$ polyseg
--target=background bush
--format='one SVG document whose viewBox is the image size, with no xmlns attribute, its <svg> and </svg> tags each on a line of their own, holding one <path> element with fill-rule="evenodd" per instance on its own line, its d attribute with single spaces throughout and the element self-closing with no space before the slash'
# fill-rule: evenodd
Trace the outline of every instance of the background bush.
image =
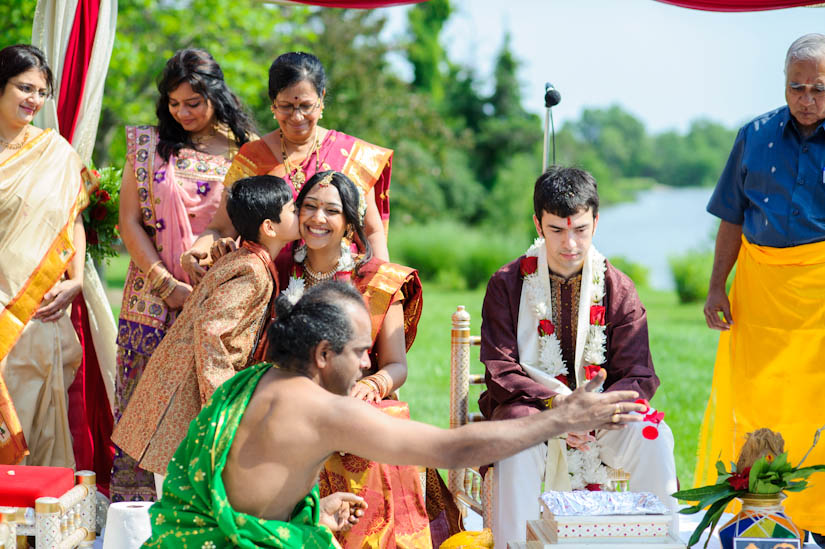
<svg viewBox="0 0 825 549">
<path fill-rule="evenodd" d="M 522 233 L 511 234 L 482 227 L 472 227 L 452 221 L 436 221 L 421 225 L 393 225 L 389 230 L 390 248 L 392 252 L 392 261 L 418 269 L 422 279 L 434 282 L 447 289 L 473 289 L 486 284 L 490 276 L 503 265 L 521 255 L 529 245 L 530 239 Z"/>
<path fill-rule="evenodd" d="M 633 262 L 622 256 L 609 257 L 609 261 L 618 269 L 631 278 L 637 288 L 640 287 L 649 287 L 649 275 L 650 271 L 648 268 L 641 264 Z"/>
<path fill-rule="evenodd" d="M 701 302 L 707 298 L 708 286 L 713 264 L 713 252 L 709 251 L 691 250 L 684 254 L 670 257 L 669 263 L 678 296 L 681 303 Z"/>
</svg>

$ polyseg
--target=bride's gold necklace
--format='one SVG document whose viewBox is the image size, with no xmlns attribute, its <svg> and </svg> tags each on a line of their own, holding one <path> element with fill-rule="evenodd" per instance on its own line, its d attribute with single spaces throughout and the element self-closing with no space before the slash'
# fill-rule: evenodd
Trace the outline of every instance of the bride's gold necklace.
<svg viewBox="0 0 825 549">
<path fill-rule="evenodd" d="M 338 270 L 337 264 L 332 270 L 325 272 L 319 272 L 312 269 L 308 259 L 304 263 L 304 273 L 306 276 L 309 287 L 324 281 L 330 280 L 334 277 Z"/>
<path fill-rule="evenodd" d="M 24 146 L 28 139 L 29 130 L 30 126 L 27 125 L 24 130 L 22 139 L 18 142 L 14 142 L 18 139 L 16 138 L 10 141 L 7 141 L 1 138 L 0 139 L 0 145 L 10 150 L 19 150 Z"/>
<path fill-rule="evenodd" d="M 313 141 L 314 141 L 309 151 L 306 156 L 295 168 L 289 160 L 286 147 L 286 140 L 282 130 L 279 130 L 281 149 L 286 174 L 291 181 L 296 191 L 300 191 L 307 179 L 304 169 L 304 164 L 309 160 L 313 153 L 316 153 L 315 166 L 315 173 L 318 172 L 320 163 L 318 151 L 319 153 L 320 144 L 318 138 L 318 129 L 316 125 Z"/>
</svg>

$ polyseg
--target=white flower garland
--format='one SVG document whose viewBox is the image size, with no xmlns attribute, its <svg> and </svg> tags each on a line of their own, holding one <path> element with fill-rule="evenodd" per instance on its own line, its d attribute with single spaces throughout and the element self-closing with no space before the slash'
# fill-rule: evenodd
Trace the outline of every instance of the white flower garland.
<svg viewBox="0 0 825 549">
<path fill-rule="evenodd" d="M 537 269 L 532 273 L 524 276 L 523 291 L 527 293 L 527 301 L 531 306 L 537 321 L 536 326 L 543 320 L 552 321 L 552 302 L 539 276 L 548 276 Z M 545 333 L 538 338 L 539 354 L 539 367 L 551 376 L 568 375 L 569 370 L 563 359 L 559 340 L 555 333 L 549 334 Z M 584 363 L 599 365 L 606 361 L 606 329 L 605 325 L 590 324 L 583 352 Z M 591 268 L 592 292 L 588 301 L 590 305 L 598 305 L 603 302 L 605 293 L 605 277 L 606 265 L 604 257 L 593 248 L 589 255 Z M 538 237 L 526 253 L 526 257 L 538 257 L 539 248 L 545 245 L 544 239 Z"/>
<path fill-rule="evenodd" d="M 608 469 L 601 461 L 598 442 L 588 442 L 588 450 L 573 448 L 567 448 L 566 451 L 568 470 L 570 477 L 571 489 L 576 490 L 581 490 L 585 489 L 587 485 L 592 484 L 607 486 L 611 482 Z"/>
<path fill-rule="evenodd" d="M 293 269 L 287 288 L 282 292 L 290 301 L 294 305 L 302 297 L 306 287 L 303 277 L 296 277 Z M 336 268 L 336 273 L 341 272 L 351 272 L 355 267 L 355 261 L 351 252 L 350 245 L 346 240 L 341 240 L 341 253 Z M 306 244 L 301 244 L 294 252 L 293 257 L 296 264 L 303 264 L 307 256 L 307 248 Z"/>
<path fill-rule="evenodd" d="M 599 443 L 594 441 L 588 443 L 589 450 L 566 448 L 567 465 L 572 490 L 584 490 L 589 484 L 608 485 L 610 481 L 608 468 L 601 462 Z M 553 315 L 551 298 L 547 293 L 540 277 L 548 274 L 539 271 L 538 266 L 534 272 L 524 276 L 523 292 L 526 292 L 527 301 L 536 318 L 536 330 L 542 320 L 552 322 Z M 554 330 L 552 334 L 540 333 L 538 340 L 538 367 L 553 377 L 569 374 L 568 366 L 563 358 L 559 339 Z M 590 297 L 580 302 L 579 307 L 587 306 L 589 316 L 591 306 L 603 304 L 605 295 L 605 277 L 606 267 L 605 258 L 593 248 L 589 255 L 591 279 Z M 606 325 L 590 323 L 582 355 L 585 364 L 602 365 L 606 360 Z M 540 248 L 545 246 L 544 239 L 538 238 L 526 253 L 526 257 L 538 257 Z"/>
</svg>

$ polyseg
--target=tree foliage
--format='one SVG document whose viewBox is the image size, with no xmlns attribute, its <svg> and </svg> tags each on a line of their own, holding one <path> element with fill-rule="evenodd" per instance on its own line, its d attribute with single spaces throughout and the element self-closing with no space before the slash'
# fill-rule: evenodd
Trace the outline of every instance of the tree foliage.
<svg viewBox="0 0 825 549">
<path fill-rule="evenodd" d="M 17 44 L 31 44 L 32 40 L 32 26 L 37 0 L 3 0 L 2 31 L 0 31 L 0 49 L 7 46 Z"/>
<path fill-rule="evenodd" d="M 200 47 L 208 50 L 223 67 L 227 82 L 252 112 L 262 134 L 275 128 L 267 95 L 267 72 L 271 61 L 282 52 L 297 50 L 312 51 L 323 61 L 329 77 L 323 124 L 395 150 L 391 201 L 393 222 L 427 222 L 438 218 L 518 232 L 522 236 L 532 233 L 532 186 L 541 169 L 542 126 L 540 117 L 523 109 L 520 67 L 507 35 L 496 57 L 492 74 L 487 79 L 472 67 L 449 60 L 440 35 L 454 10 L 449 0 L 431 0 L 408 9 L 408 33 L 399 39 L 387 38 L 383 11 L 327 9 L 276 5 L 248 0 L 120 0 L 117 35 L 106 85 L 95 156 L 98 165 L 122 165 L 125 152 L 124 125 L 155 123 L 156 80 L 167 59 L 179 48 Z M 713 184 L 721 171 L 734 137 L 733 131 L 707 120 L 696 120 L 685 133 L 650 134 L 638 118 L 618 106 L 585 109 L 578 118 L 565 124 L 556 135 L 557 162 L 587 168 L 597 179 L 603 204 L 632 199 L 633 193 L 656 183 L 679 186 Z M 4 44 L 30 41 L 31 23 L 36 0 L 7 0 L 9 17 L 2 34 Z M 396 68 L 398 58 L 409 62 L 414 76 L 408 82 Z"/>
</svg>

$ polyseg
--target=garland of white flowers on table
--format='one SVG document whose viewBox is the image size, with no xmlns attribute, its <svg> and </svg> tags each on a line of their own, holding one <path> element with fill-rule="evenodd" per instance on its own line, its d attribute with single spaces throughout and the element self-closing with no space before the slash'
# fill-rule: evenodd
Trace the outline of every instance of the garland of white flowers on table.
<svg viewBox="0 0 825 549">
<path fill-rule="evenodd" d="M 536 318 L 538 334 L 538 367 L 553 377 L 570 374 L 563 358 L 560 343 L 552 321 L 552 301 L 547 293 L 540 277 L 549 275 L 538 272 L 538 257 L 540 248 L 545 246 L 544 239 L 538 238 L 527 251 L 521 262 L 520 269 L 524 280 L 522 292 L 526 292 L 527 301 Z M 606 265 L 604 257 L 593 248 L 588 256 L 592 283 L 590 299 L 590 323 L 583 352 L 583 360 L 589 365 L 585 367 L 585 376 L 588 380 L 595 376 L 606 357 L 606 335 L 604 298 L 605 294 L 605 277 Z M 608 469 L 600 460 L 598 443 L 590 442 L 588 451 L 572 448 L 566 449 L 568 469 L 572 489 L 583 489 L 590 485 L 607 485 L 610 480 Z"/>
<path fill-rule="evenodd" d="M 282 292 L 294 305 L 301 298 L 305 290 L 306 285 L 303 277 L 298 275 L 298 266 L 302 266 L 307 256 L 307 248 L 306 244 L 302 244 L 296 248 L 293 256 L 295 263 L 295 267 L 292 273 L 287 288 Z M 350 243 L 345 239 L 341 241 L 341 254 L 336 269 L 336 274 L 347 273 L 352 273 L 355 267 L 355 262 L 350 247 Z"/>
</svg>

